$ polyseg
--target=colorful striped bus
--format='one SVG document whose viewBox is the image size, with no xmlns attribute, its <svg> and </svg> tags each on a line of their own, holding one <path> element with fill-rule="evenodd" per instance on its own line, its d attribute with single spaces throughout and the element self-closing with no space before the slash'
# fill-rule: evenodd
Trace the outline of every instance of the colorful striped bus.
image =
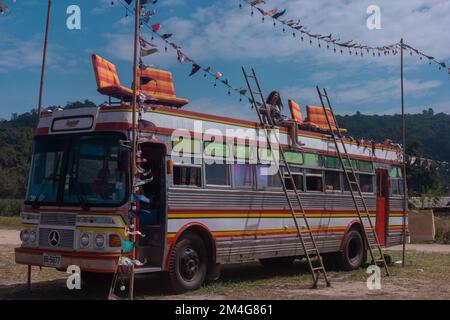
<svg viewBox="0 0 450 320">
<path fill-rule="evenodd" d="M 21 246 L 15 250 L 16 262 L 21 264 L 50 267 L 65 271 L 70 264 L 80 266 L 83 275 L 115 272 L 125 246 L 134 240 L 127 227 L 130 223 L 130 210 L 135 212 L 134 228 L 141 233 L 131 250 L 141 263 L 135 269 L 136 273 L 163 272 L 174 292 L 198 289 L 207 279 L 218 278 L 220 265 L 258 260 L 265 266 L 287 265 L 304 255 L 278 175 L 272 170 L 275 150 L 268 150 L 261 137 L 264 130 L 254 122 L 188 111 L 171 105 L 169 99 L 141 104 L 139 120 L 139 186 L 130 186 L 130 150 L 125 143 L 131 139 L 132 109 L 124 98 L 119 104 L 110 103 L 91 108 L 46 110 L 40 117 L 34 141 L 27 195 L 22 215 Z M 310 225 L 319 249 L 325 262 L 333 262 L 347 270 L 359 268 L 367 258 L 367 249 L 358 217 L 331 136 L 325 132 L 299 127 L 298 138 L 304 145 L 302 151 L 290 149 L 288 129 L 281 127 L 279 131 L 280 148 L 284 149 Z M 346 138 L 345 143 L 371 215 L 381 245 L 387 247 L 402 243 L 403 196 L 401 148 L 388 142 L 380 144 Z M 298 219 L 300 227 L 304 227 L 303 219 Z"/>
</svg>

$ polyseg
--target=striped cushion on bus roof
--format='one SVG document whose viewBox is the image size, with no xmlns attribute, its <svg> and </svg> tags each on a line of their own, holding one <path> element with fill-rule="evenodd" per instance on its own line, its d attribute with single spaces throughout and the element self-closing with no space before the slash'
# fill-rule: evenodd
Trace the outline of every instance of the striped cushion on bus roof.
<svg viewBox="0 0 450 320">
<path fill-rule="evenodd" d="M 289 106 L 292 116 L 293 119 L 297 121 L 298 124 L 302 124 L 303 122 L 302 114 L 301 111 L 301 107 L 294 101 L 290 99 L 288 101 Z"/>
<path fill-rule="evenodd" d="M 119 79 L 115 65 L 107 60 L 99 56 L 94 54 L 92 56 L 92 60 L 95 74 L 98 88 L 100 90 L 105 88 L 109 88 L 114 87 L 120 88 L 121 84 Z"/>
<path fill-rule="evenodd" d="M 309 105 L 305 108 L 307 108 L 307 117 L 309 122 L 313 123 L 319 127 L 325 129 L 329 129 L 325 114 L 322 107 L 314 106 L 309 106 Z M 327 109 L 326 111 L 330 122 L 334 130 L 336 128 L 334 120 L 330 109 Z"/>
<path fill-rule="evenodd" d="M 151 81 L 146 84 L 141 86 L 142 93 L 149 95 L 156 94 L 163 94 L 171 96 L 176 97 L 174 85 L 173 80 L 172 73 L 168 71 L 159 70 L 159 69 L 148 68 L 141 71 L 141 77 L 147 77 L 152 79 L 155 81 Z"/>
<path fill-rule="evenodd" d="M 323 110 L 323 107 L 315 106 L 308 106 L 310 105 L 306 106 L 307 112 L 307 121 L 313 125 L 317 126 L 319 129 L 323 130 L 330 131 L 325 114 Z M 330 123 L 332 127 L 333 131 L 337 131 L 337 128 L 332 114 L 330 109 L 327 108 L 326 110 Z M 342 129 L 341 127 L 340 132 L 343 133 L 347 133 L 347 129 Z"/>
<path fill-rule="evenodd" d="M 172 73 L 168 71 L 152 68 L 148 68 L 141 71 L 140 76 L 142 78 L 149 78 L 154 80 L 140 86 L 141 92 L 149 97 L 149 101 L 162 102 L 170 105 L 181 106 L 186 105 L 189 101 L 186 99 L 176 97 Z"/>
</svg>

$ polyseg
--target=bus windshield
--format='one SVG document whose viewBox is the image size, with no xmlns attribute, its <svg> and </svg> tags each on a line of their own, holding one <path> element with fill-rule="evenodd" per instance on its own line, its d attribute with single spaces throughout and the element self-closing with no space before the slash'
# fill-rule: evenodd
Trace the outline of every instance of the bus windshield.
<svg viewBox="0 0 450 320">
<path fill-rule="evenodd" d="M 122 168 L 127 166 L 119 166 L 119 154 L 120 136 L 116 134 L 94 134 L 84 135 L 40 138 L 36 140 L 32 160 L 28 190 L 26 200 L 34 204 L 50 204 L 92 206 L 110 206 L 119 205 L 125 201 L 127 190 L 127 171 Z"/>
</svg>

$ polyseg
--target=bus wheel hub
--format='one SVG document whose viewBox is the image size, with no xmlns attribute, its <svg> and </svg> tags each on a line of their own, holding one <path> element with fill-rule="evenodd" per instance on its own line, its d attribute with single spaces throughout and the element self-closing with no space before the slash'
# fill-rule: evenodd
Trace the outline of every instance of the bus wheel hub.
<svg viewBox="0 0 450 320">
<path fill-rule="evenodd" d="M 181 271 L 183 275 L 183 278 L 190 280 L 197 274 L 199 267 L 199 258 L 197 253 L 193 250 L 189 248 L 187 248 L 184 252 L 181 258 L 181 263 L 182 269 Z"/>
</svg>

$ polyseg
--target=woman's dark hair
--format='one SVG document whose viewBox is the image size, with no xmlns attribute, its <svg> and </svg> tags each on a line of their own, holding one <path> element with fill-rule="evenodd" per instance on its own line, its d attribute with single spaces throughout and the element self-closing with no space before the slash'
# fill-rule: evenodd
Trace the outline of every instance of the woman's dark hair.
<svg viewBox="0 0 450 320">
<path fill-rule="evenodd" d="M 283 106 L 283 105 L 280 93 L 277 91 L 272 91 L 267 98 L 267 99 L 266 103 L 276 105 L 280 107 L 281 109 Z M 277 95 L 278 93 L 278 97 L 277 101 L 273 102 L 272 101 L 276 93 Z"/>
</svg>

